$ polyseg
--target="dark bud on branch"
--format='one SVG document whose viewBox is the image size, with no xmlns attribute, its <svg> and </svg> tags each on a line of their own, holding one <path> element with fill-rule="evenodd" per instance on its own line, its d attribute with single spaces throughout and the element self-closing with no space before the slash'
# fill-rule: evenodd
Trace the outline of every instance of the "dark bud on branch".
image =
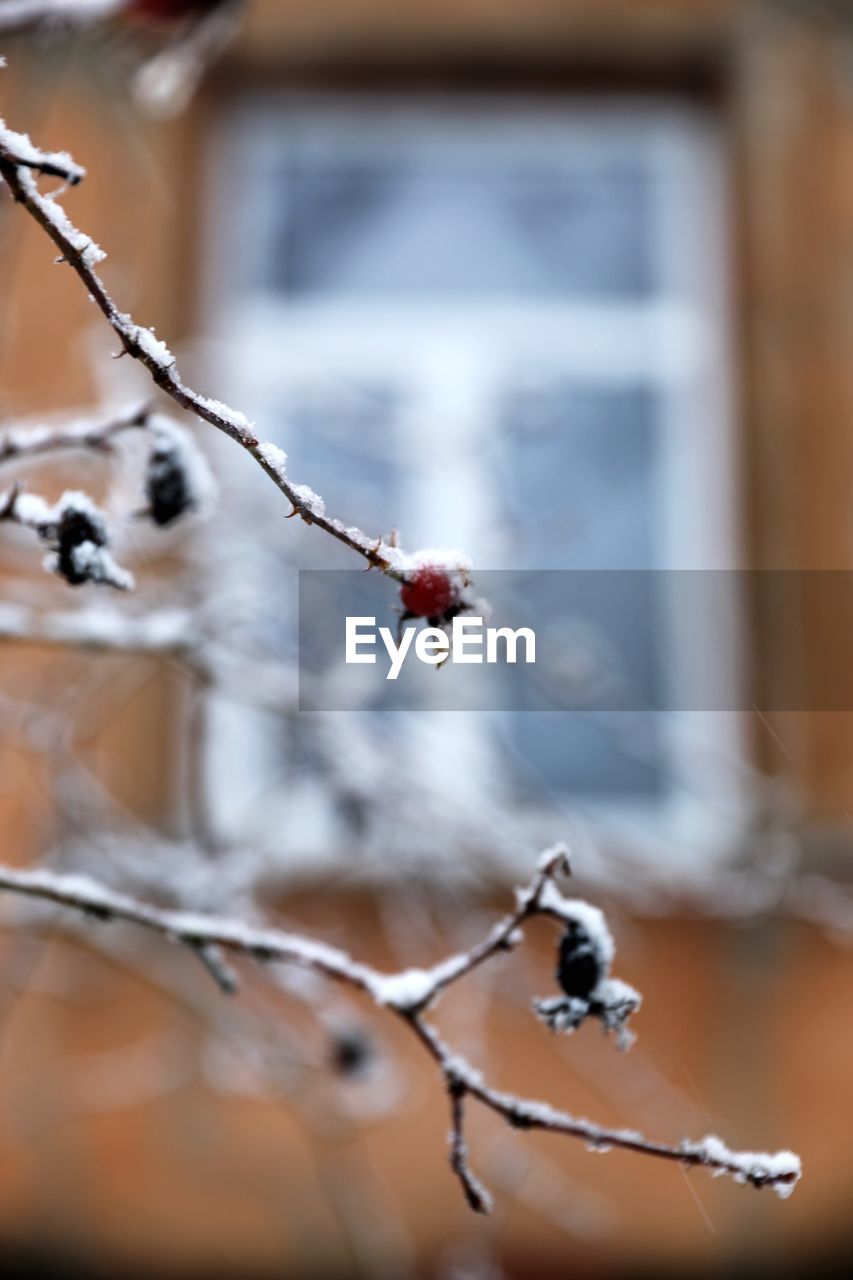
<svg viewBox="0 0 853 1280">
<path fill-rule="evenodd" d="M 582 924 L 577 921 L 571 921 L 560 943 L 556 976 L 563 991 L 571 997 L 587 998 L 605 975 L 606 969 L 603 956 Z"/>
<path fill-rule="evenodd" d="M 188 489 L 184 472 L 173 451 L 155 448 L 150 457 L 146 478 L 146 496 L 148 500 L 148 512 L 156 525 L 165 526 L 171 523 L 193 507 L 194 503 Z"/>
<path fill-rule="evenodd" d="M 52 552 L 45 565 L 73 587 L 88 583 L 106 584 L 121 590 L 131 589 L 134 585 L 134 577 L 115 562 L 108 550 L 109 537 L 106 523 L 102 514 L 85 493 L 66 492 L 53 509 L 47 509 L 43 520 L 38 523 L 38 535 L 52 547 Z"/>
<path fill-rule="evenodd" d="M 626 983 L 609 975 L 613 954 L 613 941 L 603 917 L 599 911 L 582 902 L 564 902 L 566 930 L 559 944 L 556 977 L 564 995 L 534 1001 L 534 1010 L 551 1030 L 557 1032 L 575 1032 L 589 1017 L 599 1021 L 606 1032 L 615 1032 L 620 1049 L 627 1049 L 634 1039 L 627 1027 L 628 1018 L 640 1008 L 641 998 L 638 992 Z"/>
<path fill-rule="evenodd" d="M 357 1028 L 347 1028 L 333 1033 L 330 1054 L 330 1063 L 334 1071 L 339 1075 L 350 1078 L 363 1075 L 370 1066 L 374 1057 L 373 1045 L 365 1033 Z"/>
<path fill-rule="evenodd" d="M 153 445 L 149 457 L 145 480 L 145 491 L 148 505 L 145 512 L 157 526 L 166 527 L 186 514 L 198 509 L 212 492 L 213 484 L 206 462 L 189 436 L 176 424 L 167 418 L 157 417 L 152 424 Z"/>
<path fill-rule="evenodd" d="M 56 561 L 57 571 L 70 585 L 79 585 L 87 581 L 89 577 L 86 565 L 86 557 L 79 553 L 89 543 L 96 548 L 103 548 L 107 543 L 106 527 L 95 515 L 93 511 L 69 504 L 60 514 L 56 527 Z"/>
</svg>

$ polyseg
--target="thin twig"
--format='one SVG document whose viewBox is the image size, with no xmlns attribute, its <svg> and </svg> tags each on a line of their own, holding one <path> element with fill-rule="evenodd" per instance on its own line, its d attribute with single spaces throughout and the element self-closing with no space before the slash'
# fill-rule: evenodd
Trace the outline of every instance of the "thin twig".
<svg viewBox="0 0 853 1280">
<path fill-rule="evenodd" d="M 224 958 L 220 948 L 206 943 L 197 943 L 191 947 L 208 973 L 212 976 L 222 992 L 227 995 L 236 994 L 240 988 L 239 976 Z"/>
<path fill-rule="evenodd" d="M 217 690 L 245 704 L 284 715 L 291 714 L 311 697 L 311 683 L 304 678 L 300 685 L 293 667 L 280 661 L 252 656 L 216 643 L 203 633 L 190 611 L 180 608 L 164 608 L 134 615 L 103 607 L 74 610 L 43 611 L 12 603 L 0 602 L 0 643 L 46 646 L 103 654 L 130 654 L 166 661 L 189 673 L 205 687 Z"/>
<path fill-rule="evenodd" d="M 101 452 L 109 451 L 115 437 L 131 429 L 147 427 L 151 415 L 150 406 L 142 405 L 103 422 L 84 420 L 47 426 L 9 426 L 0 431 L 0 464 L 20 461 L 72 449 L 85 449 Z"/>
<path fill-rule="evenodd" d="M 385 974 L 338 949 L 294 933 L 268 928 L 253 928 L 241 922 L 185 912 L 160 909 L 112 891 L 86 876 L 63 875 L 40 869 L 24 871 L 0 867 L 0 890 L 24 895 L 74 909 L 89 918 L 105 922 L 124 920 L 154 931 L 206 958 L 226 951 L 262 962 L 281 961 L 298 965 L 355 988 L 398 1017 L 409 1027 L 438 1067 L 452 1101 L 451 1163 L 472 1206 L 485 1211 L 488 1196 L 469 1170 L 462 1134 L 462 1100 L 472 1097 L 517 1129 L 535 1129 L 577 1138 L 598 1151 L 615 1148 L 732 1175 L 738 1181 L 788 1194 L 800 1177 L 800 1162 L 790 1151 L 771 1154 L 732 1151 L 715 1137 L 672 1145 L 654 1141 L 633 1130 L 605 1128 L 542 1103 L 496 1090 L 462 1057 L 451 1050 L 422 1015 L 447 986 L 470 973 L 475 966 L 506 950 L 508 922 L 516 932 L 519 920 L 539 914 L 557 914 L 559 897 L 553 878 L 565 863 L 565 851 L 559 848 L 544 855 L 530 884 L 519 892 L 517 909 L 464 958 L 459 956 L 428 969 Z"/>
<path fill-rule="evenodd" d="M 451 957 L 435 969 L 435 990 L 440 991 L 463 977 L 499 952 L 511 950 L 521 938 L 520 929 L 523 923 L 533 915 L 551 913 L 543 898 L 548 887 L 558 873 L 571 874 L 571 867 L 566 849 L 559 844 L 550 855 L 541 860 L 533 880 L 525 889 L 516 891 L 516 909 L 498 922 L 480 943 L 464 953 Z"/>
<path fill-rule="evenodd" d="M 94 267 L 105 255 L 88 237 L 73 226 L 60 204 L 40 192 L 30 171 L 37 170 L 63 177 L 70 182 L 79 182 L 84 172 L 62 153 L 44 154 L 34 147 L 25 136 L 13 133 L 0 123 L 0 172 L 16 202 L 20 203 L 60 250 L 61 259 L 73 269 L 120 341 L 123 352 L 146 367 L 156 385 L 178 405 L 227 435 L 249 453 L 290 502 L 293 512 L 309 524 L 314 524 L 367 560 L 369 564 L 398 581 L 404 581 L 403 556 L 393 547 L 325 514 L 324 504 L 307 487 L 289 481 L 284 468 L 286 457 L 274 446 L 259 440 L 247 418 L 221 402 L 203 396 L 182 382 L 174 356 L 152 330 L 136 324 L 130 315 L 119 311 Z"/>
<path fill-rule="evenodd" d="M 451 1107 L 450 1160 L 451 1168 L 458 1178 L 469 1206 L 476 1212 L 487 1214 L 491 1212 L 492 1202 L 490 1194 L 473 1173 L 468 1162 L 468 1150 L 464 1135 L 464 1108 L 466 1089 L 460 1083 L 448 1087 Z"/>
</svg>

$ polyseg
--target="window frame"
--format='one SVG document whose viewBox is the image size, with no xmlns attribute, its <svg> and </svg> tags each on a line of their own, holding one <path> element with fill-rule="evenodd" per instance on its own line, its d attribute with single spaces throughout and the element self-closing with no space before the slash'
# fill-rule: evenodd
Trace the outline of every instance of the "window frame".
<svg viewBox="0 0 853 1280">
<path fill-rule="evenodd" d="M 574 353 L 575 367 L 612 384 L 650 374 L 650 358 L 657 353 L 657 381 L 666 388 L 662 418 L 665 504 L 662 519 L 665 569 L 738 568 L 740 543 L 728 276 L 729 240 L 725 145 L 721 123 L 705 110 L 674 95 L 586 99 L 568 94 L 519 102 L 499 94 L 467 95 L 316 91 L 293 93 L 271 90 L 248 94 L 221 119 L 209 142 L 207 207 L 212 210 L 207 238 L 204 306 L 221 349 L 233 346 L 237 332 L 242 335 L 241 376 L 226 381 L 228 395 L 238 401 L 270 377 L 265 342 L 274 328 L 277 342 L 309 359 L 319 340 L 343 339 L 357 364 L 359 335 L 365 336 L 365 300 L 331 304 L 256 301 L 251 313 L 234 305 L 233 245 L 263 238 L 263 228 L 247 224 L 265 202 L 244 198 L 237 205 L 237 230 L 228 230 L 235 172 L 243 195 L 246 161 L 270 165 L 286 116 L 337 119 L 353 129 L 355 113 L 365 122 L 388 117 L 396 102 L 395 129 L 418 116 L 494 120 L 501 110 L 526 125 L 546 123 L 565 138 L 567 128 L 594 146 L 618 131 L 626 147 L 651 141 L 664 157 L 673 148 L 686 172 L 687 201 L 672 200 L 657 225 L 659 241 L 680 241 L 680 282 L 690 302 L 633 303 L 628 311 L 647 310 L 647 350 L 622 341 L 623 361 L 615 362 L 595 328 L 605 310 L 610 335 L 614 318 L 636 334 L 636 317 L 618 315 L 620 304 L 608 300 L 561 305 L 550 330 L 555 347 Z M 667 853 L 724 856 L 739 840 L 747 807 L 746 718 L 735 712 L 667 713 L 666 735 L 673 782 L 665 801 L 596 801 L 573 792 L 548 805 L 548 813 L 525 812 L 523 819 L 535 840 L 553 837 L 558 818 L 600 841 L 661 860 Z M 519 342 L 534 331 L 541 345 L 545 307 L 513 305 L 511 315 L 492 297 L 466 309 L 454 298 L 450 324 L 440 301 L 447 351 L 454 350 L 453 322 L 468 332 L 503 323 Z M 436 725 L 423 759 L 434 756 L 434 742 L 442 741 L 442 766 L 457 774 L 461 757 L 447 747 L 462 736 L 459 714 L 432 713 Z M 387 338 L 412 346 L 401 308 L 373 301 L 369 346 L 384 322 Z M 746 656 L 742 610 L 726 644 L 732 655 L 732 679 L 737 682 Z M 448 519 L 463 508 L 457 496 L 473 486 L 463 473 L 438 506 Z M 702 251 L 684 232 L 684 221 L 701 216 L 711 228 Z M 708 752 L 730 764 L 714 795 L 708 795 Z M 442 543 L 470 545 L 463 528 L 442 529 Z M 702 818 L 703 803 L 713 805 L 718 816 L 712 825 Z M 431 449 L 439 452 L 457 442 L 431 439 Z M 434 405 L 431 417 L 438 431 L 445 418 Z M 474 742 L 467 743 L 472 760 L 483 759 Z M 703 744 L 694 752 L 683 745 L 692 738 Z M 323 477 L 299 476 L 321 488 Z M 675 637 L 674 654 L 687 639 Z"/>
</svg>

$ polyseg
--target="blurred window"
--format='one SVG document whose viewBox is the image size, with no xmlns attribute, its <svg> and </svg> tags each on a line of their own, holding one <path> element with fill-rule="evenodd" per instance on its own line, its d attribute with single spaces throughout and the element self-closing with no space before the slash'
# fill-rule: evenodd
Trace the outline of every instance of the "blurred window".
<svg viewBox="0 0 853 1280">
<path fill-rule="evenodd" d="M 219 273 L 233 393 L 292 454 L 294 475 L 321 491 L 335 514 L 374 530 L 400 525 L 405 546 L 464 546 L 484 568 L 725 568 L 736 564 L 725 325 L 725 234 L 719 146 L 713 122 L 682 103 L 415 100 L 356 96 L 346 99 L 273 97 L 244 104 L 228 122 L 225 194 L 216 204 L 229 267 Z M 691 813 L 696 771 L 675 745 L 685 718 L 525 713 L 492 718 L 436 716 L 436 755 L 467 775 L 498 773 L 521 806 L 569 798 L 606 814 Z M 706 716 L 693 728 L 722 755 L 738 755 L 738 730 L 730 718 Z M 643 654 L 644 662 L 677 668 L 677 652 Z M 346 554 L 328 549 L 309 563 L 350 564 Z M 629 634 L 638 620 L 628 616 L 613 622 Z"/>
</svg>

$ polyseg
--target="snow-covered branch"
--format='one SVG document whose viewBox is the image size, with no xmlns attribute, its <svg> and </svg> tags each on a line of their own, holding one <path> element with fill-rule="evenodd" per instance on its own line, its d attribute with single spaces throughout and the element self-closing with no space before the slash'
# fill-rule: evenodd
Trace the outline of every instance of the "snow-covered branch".
<svg viewBox="0 0 853 1280">
<path fill-rule="evenodd" d="M 286 454 L 274 444 L 260 440 L 245 415 L 222 402 L 200 394 L 182 381 L 174 355 L 153 330 L 142 326 L 118 309 L 95 269 L 106 255 L 93 240 L 74 226 L 56 199 L 39 191 L 33 171 L 61 176 L 71 183 L 79 182 L 85 172 L 63 153 L 43 153 L 24 135 L 12 131 L 0 120 L 0 173 L 16 202 L 20 203 L 56 245 L 63 260 L 74 270 L 120 341 L 122 352 L 143 364 L 156 384 L 173 402 L 230 437 L 248 452 L 289 501 L 294 515 L 320 528 L 364 558 L 369 564 L 401 582 L 405 579 L 408 558 L 394 546 L 328 515 L 323 500 L 307 486 L 293 482 L 288 476 Z"/>
<path fill-rule="evenodd" d="M 213 688 L 245 704 L 281 714 L 294 713 L 300 699 L 295 669 L 283 662 L 253 657 L 217 643 L 202 632 L 192 612 L 181 608 L 162 608 L 135 615 L 104 606 L 65 611 L 43 611 L 14 603 L 0 602 L 0 643 L 42 645 L 94 653 L 135 655 L 173 662 L 208 688 Z M 301 695 L 306 698 L 305 681 Z"/>
<path fill-rule="evenodd" d="M 106 653 L 112 652 L 178 658 L 195 647 L 197 638 L 191 615 L 184 609 L 157 609 L 137 616 L 106 608 L 43 612 L 18 604 L 2 602 L 0 606 L 0 641 L 64 647 Z"/>
<path fill-rule="evenodd" d="M 543 854 L 531 883 L 517 892 L 515 908 L 477 946 L 429 968 L 385 974 L 340 949 L 298 934 L 190 912 L 161 909 L 112 891 L 87 876 L 57 874 L 47 870 L 0 869 L 0 890 L 73 909 L 98 922 L 127 921 L 153 931 L 185 947 L 200 958 L 224 991 L 236 991 L 237 978 L 223 957 L 227 954 L 264 963 L 283 962 L 308 969 L 359 991 L 407 1025 L 439 1068 L 451 1105 L 450 1163 L 472 1208 L 487 1213 L 490 1198 L 469 1167 L 463 1128 L 465 1102 L 475 1100 L 517 1129 L 535 1129 L 580 1139 L 597 1152 L 615 1148 L 733 1176 L 737 1181 L 789 1195 L 801 1175 L 800 1161 L 792 1152 L 760 1153 L 733 1151 L 715 1136 L 673 1144 L 661 1143 L 633 1130 L 606 1128 L 540 1102 L 497 1090 L 465 1059 L 451 1050 L 425 1016 L 445 989 L 488 960 L 521 943 L 523 923 L 542 914 L 567 926 L 558 956 L 557 978 L 569 998 L 592 1001 L 598 988 L 608 982 L 614 944 L 600 911 L 586 903 L 564 897 L 554 881 L 568 866 L 565 848 L 558 847 Z"/>
<path fill-rule="evenodd" d="M 84 419 L 49 425 L 12 425 L 0 430 L 0 464 L 14 463 L 69 450 L 81 449 L 99 452 L 109 451 L 116 437 L 134 428 L 146 428 L 152 417 L 150 406 L 142 405 L 100 422 Z"/>
<path fill-rule="evenodd" d="M 10 34 L 28 30 L 47 24 L 86 24 L 101 21 L 127 7 L 128 0 L 4 0 L 0 5 L 0 34 Z"/>
<path fill-rule="evenodd" d="M 489 1192 L 472 1171 L 468 1159 L 468 1149 L 464 1134 L 465 1096 L 466 1091 L 463 1085 L 453 1082 L 448 1087 L 451 1110 L 451 1127 L 449 1145 L 449 1156 L 451 1168 L 459 1180 L 468 1204 L 474 1212 L 490 1214 L 492 1207 L 492 1200 Z"/>
</svg>

